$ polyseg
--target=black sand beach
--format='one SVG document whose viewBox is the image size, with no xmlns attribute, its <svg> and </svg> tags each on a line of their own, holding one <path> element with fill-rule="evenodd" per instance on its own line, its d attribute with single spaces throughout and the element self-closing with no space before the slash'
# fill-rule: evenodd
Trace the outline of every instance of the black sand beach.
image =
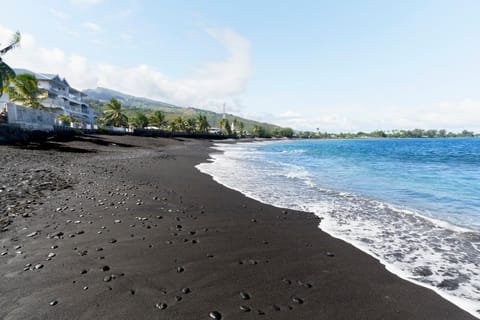
<svg viewBox="0 0 480 320">
<path fill-rule="evenodd" d="M 312 214 L 281 209 L 261 204 L 214 182 L 211 178 L 193 167 L 208 157 L 210 141 L 182 140 L 125 136 L 85 136 L 74 141 L 22 147 L 0 146 L 1 175 L 0 180 L 1 222 L 0 242 L 0 319 L 389 319 L 475 319 L 430 290 L 409 283 L 388 272 L 379 262 L 352 246 L 325 234 L 318 227 L 320 220 Z"/>
</svg>

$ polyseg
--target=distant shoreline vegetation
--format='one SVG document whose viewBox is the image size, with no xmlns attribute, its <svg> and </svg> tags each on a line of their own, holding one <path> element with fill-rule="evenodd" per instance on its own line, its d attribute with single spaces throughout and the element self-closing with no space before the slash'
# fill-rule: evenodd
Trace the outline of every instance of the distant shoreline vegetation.
<svg viewBox="0 0 480 320">
<path fill-rule="evenodd" d="M 325 139 L 349 139 L 372 138 L 451 138 L 480 137 L 480 133 L 475 133 L 471 131 L 464 130 L 460 132 L 448 132 L 444 129 L 437 130 L 431 129 L 427 130 L 421 129 L 414 129 L 412 130 L 395 130 L 387 131 L 379 130 L 371 132 L 343 133 L 314 132 L 308 131 L 297 132 L 294 137 L 302 138 Z"/>
</svg>

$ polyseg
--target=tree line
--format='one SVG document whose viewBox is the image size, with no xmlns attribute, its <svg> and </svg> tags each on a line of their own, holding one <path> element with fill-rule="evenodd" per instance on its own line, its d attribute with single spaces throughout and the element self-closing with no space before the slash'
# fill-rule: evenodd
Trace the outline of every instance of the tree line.
<svg viewBox="0 0 480 320">
<path fill-rule="evenodd" d="M 464 130 L 460 132 L 453 132 L 442 129 L 438 130 L 434 129 L 415 129 L 411 130 L 394 130 L 388 131 L 378 130 L 371 132 L 344 133 L 335 133 L 321 132 L 317 130 L 317 132 L 307 131 L 299 132 L 295 135 L 298 137 L 309 138 L 332 139 L 338 138 L 342 139 L 365 138 L 444 138 L 467 137 L 475 137 L 480 136 L 472 131 Z"/>
</svg>

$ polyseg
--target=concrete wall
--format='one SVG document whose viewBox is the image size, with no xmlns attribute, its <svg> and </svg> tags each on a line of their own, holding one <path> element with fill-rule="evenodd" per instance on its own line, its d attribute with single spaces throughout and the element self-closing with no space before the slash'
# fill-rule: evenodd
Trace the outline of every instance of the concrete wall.
<svg viewBox="0 0 480 320">
<path fill-rule="evenodd" d="M 8 123 L 12 125 L 16 125 L 24 129 L 32 130 L 45 131 L 53 131 L 55 123 L 55 114 L 53 113 L 47 112 L 40 110 L 33 109 L 20 106 L 13 103 L 5 103 L 1 106 L 2 110 L 6 106 L 8 113 Z"/>
</svg>

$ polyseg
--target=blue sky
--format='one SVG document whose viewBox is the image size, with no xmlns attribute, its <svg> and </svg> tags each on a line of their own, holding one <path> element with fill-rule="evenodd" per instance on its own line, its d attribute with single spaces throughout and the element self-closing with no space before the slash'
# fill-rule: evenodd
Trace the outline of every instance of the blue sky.
<svg viewBox="0 0 480 320">
<path fill-rule="evenodd" d="M 3 15 L 0 24 L 0 42 L 5 43 L 15 29 L 23 32 L 22 46 L 3 58 L 14 67 L 24 67 L 39 72 L 58 73 L 79 89 L 103 86 L 132 94 L 166 101 L 184 106 L 191 106 L 220 111 L 224 100 L 229 112 L 302 130 L 343 131 L 435 128 L 480 130 L 480 2 L 463 0 L 449 1 L 256 1 L 145 1 L 122 0 L 8 1 L 0 0 Z"/>
</svg>

